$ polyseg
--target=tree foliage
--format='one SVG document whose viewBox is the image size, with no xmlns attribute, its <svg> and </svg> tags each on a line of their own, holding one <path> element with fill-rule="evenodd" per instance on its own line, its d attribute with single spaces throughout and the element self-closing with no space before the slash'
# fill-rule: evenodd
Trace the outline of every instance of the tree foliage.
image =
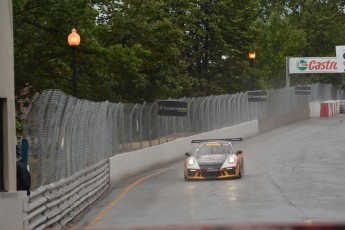
<svg viewBox="0 0 345 230">
<path fill-rule="evenodd" d="M 340 45 L 345 45 L 344 39 L 345 35 L 345 0 L 321 0 L 315 1 L 309 0 L 305 1 L 297 0 L 295 1 L 291 1 L 288 5 L 292 12 L 290 16 L 292 25 L 293 23 L 300 29 L 304 31 L 307 35 L 306 37 L 307 43 L 303 51 L 303 56 L 320 57 L 335 57 L 335 46 Z M 313 83 L 319 82 L 326 83 L 330 83 L 336 86 L 345 88 L 345 80 L 344 75 L 338 74 L 328 74 L 326 75 L 313 75 L 309 77 L 309 81 Z"/>
<path fill-rule="evenodd" d="M 259 58 L 257 67 L 260 69 L 261 77 L 261 87 L 266 88 L 279 88 L 284 87 L 285 83 L 286 67 L 286 57 L 291 56 L 301 56 L 303 51 L 307 44 L 306 37 L 306 33 L 301 29 L 297 28 L 295 24 L 291 23 L 289 19 L 289 11 L 284 2 L 280 1 L 269 1 L 265 0 L 261 1 L 262 7 L 261 6 L 260 16 L 256 22 L 259 33 L 256 43 L 257 50 Z"/>
<path fill-rule="evenodd" d="M 52 1 L 17 0 L 13 2 L 14 42 L 15 46 L 15 73 L 16 95 L 20 96 L 23 88 L 29 85 L 33 92 L 49 89 L 60 89 L 67 93 L 72 94 L 72 51 L 67 42 L 67 37 L 74 25 L 82 41 L 78 49 L 78 79 L 79 97 L 96 101 L 107 100 L 115 102 L 134 102 L 153 101 L 160 98 L 176 98 L 186 96 L 201 96 L 213 94 L 233 93 L 249 90 L 251 77 L 255 76 L 257 88 L 283 87 L 285 80 L 285 56 L 335 56 L 335 46 L 344 44 L 345 27 L 344 0 L 283 0 L 188 0 L 104 0 L 68 0 Z M 343 74 L 302 76 L 302 80 L 292 79 L 292 84 L 322 82 L 328 82 L 340 87 L 345 85 Z M 249 50 L 256 50 L 257 57 L 253 66 L 249 66 L 247 55 Z"/>
<path fill-rule="evenodd" d="M 345 1 L 341 0 L 320 0 L 316 1 L 310 0 L 286 0 L 282 1 L 272 0 L 260 0 L 260 16 L 257 27 L 261 29 L 259 38 L 256 42 L 256 46 L 259 54 L 258 67 L 264 77 L 261 86 L 265 88 L 274 87 L 283 87 L 285 79 L 285 57 L 291 56 L 300 57 L 335 57 L 335 46 L 345 44 L 343 40 L 345 25 L 344 23 L 345 17 L 344 5 Z M 338 74 L 308 75 L 291 76 L 292 85 L 315 83 L 319 82 L 332 84 L 339 87 L 344 87 L 344 75 Z"/>
</svg>

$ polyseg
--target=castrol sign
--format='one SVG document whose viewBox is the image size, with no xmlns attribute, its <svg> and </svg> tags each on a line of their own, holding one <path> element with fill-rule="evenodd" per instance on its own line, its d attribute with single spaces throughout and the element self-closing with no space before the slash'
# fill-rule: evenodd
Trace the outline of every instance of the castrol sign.
<svg viewBox="0 0 345 230">
<path fill-rule="evenodd" d="M 337 73 L 339 72 L 337 67 L 338 63 L 336 57 L 301 57 L 297 58 L 289 58 L 289 74 L 294 74 L 313 73 Z"/>
</svg>

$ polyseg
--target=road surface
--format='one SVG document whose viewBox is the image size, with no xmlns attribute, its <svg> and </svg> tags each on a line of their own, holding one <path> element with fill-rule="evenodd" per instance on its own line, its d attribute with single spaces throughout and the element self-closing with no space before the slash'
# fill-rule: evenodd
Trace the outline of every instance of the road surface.
<svg viewBox="0 0 345 230">
<path fill-rule="evenodd" d="M 330 118 L 315 118 L 279 128 L 245 140 L 240 143 L 234 143 L 236 149 L 244 150 L 245 174 L 242 179 L 184 182 L 183 173 L 183 161 L 176 162 L 165 169 L 161 168 L 127 180 L 117 186 L 103 199 L 95 203 L 88 211 L 74 226 L 103 228 L 166 226 L 185 225 L 242 224 L 267 223 L 271 224 L 280 223 L 293 223 L 302 224 L 308 222 L 336 222 L 345 221 L 345 114 Z"/>
</svg>

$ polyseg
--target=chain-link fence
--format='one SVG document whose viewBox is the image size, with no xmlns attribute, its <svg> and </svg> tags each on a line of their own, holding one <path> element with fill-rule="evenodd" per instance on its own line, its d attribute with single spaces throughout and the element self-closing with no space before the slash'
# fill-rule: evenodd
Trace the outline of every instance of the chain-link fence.
<svg viewBox="0 0 345 230">
<path fill-rule="evenodd" d="M 72 175 L 81 170 L 102 160 L 120 153 L 132 151 L 163 143 L 182 137 L 232 126 L 253 120 L 264 118 L 293 111 L 309 105 L 309 102 L 336 99 L 344 99 L 344 92 L 330 85 L 317 84 L 311 86 L 311 93 L 307 95 L 296 95 L 294 88 L 287 88 L 267 91 L 267 100 L 260 102 L 248 102 L 247 92 L 230 95 L 223 95 L 178 99 L 187 103 L 187 117 L 158 116 L 157 111 L 158 100 L 152 103 L 134 104 L 127 104 L 104 102 L 92 102 L 84 100 L 79 100 L 58 90 L 48 90 L 41 93 L 34 101 L 26 117 L 25 134 L 30 144 L 29 159 L 33 188 L 54 182 Z"/>
</svg>

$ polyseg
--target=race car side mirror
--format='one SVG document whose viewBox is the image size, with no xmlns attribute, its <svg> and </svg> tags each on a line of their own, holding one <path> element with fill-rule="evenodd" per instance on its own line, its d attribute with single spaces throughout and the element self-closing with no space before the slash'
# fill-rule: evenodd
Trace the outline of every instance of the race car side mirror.
<svg viewBox="0 0 345 230">
<path fill-rule="evenodd" d="M 185 156 L 190 157 L 191 155 L 191 153 L 187 152 L 186 151 Z"/>
<path fill-rule="evenodd" d="M 241 150 L 237 150 L 236 153 L 236 155 L 242 154 L 244 152 Z"/>
</svg>

